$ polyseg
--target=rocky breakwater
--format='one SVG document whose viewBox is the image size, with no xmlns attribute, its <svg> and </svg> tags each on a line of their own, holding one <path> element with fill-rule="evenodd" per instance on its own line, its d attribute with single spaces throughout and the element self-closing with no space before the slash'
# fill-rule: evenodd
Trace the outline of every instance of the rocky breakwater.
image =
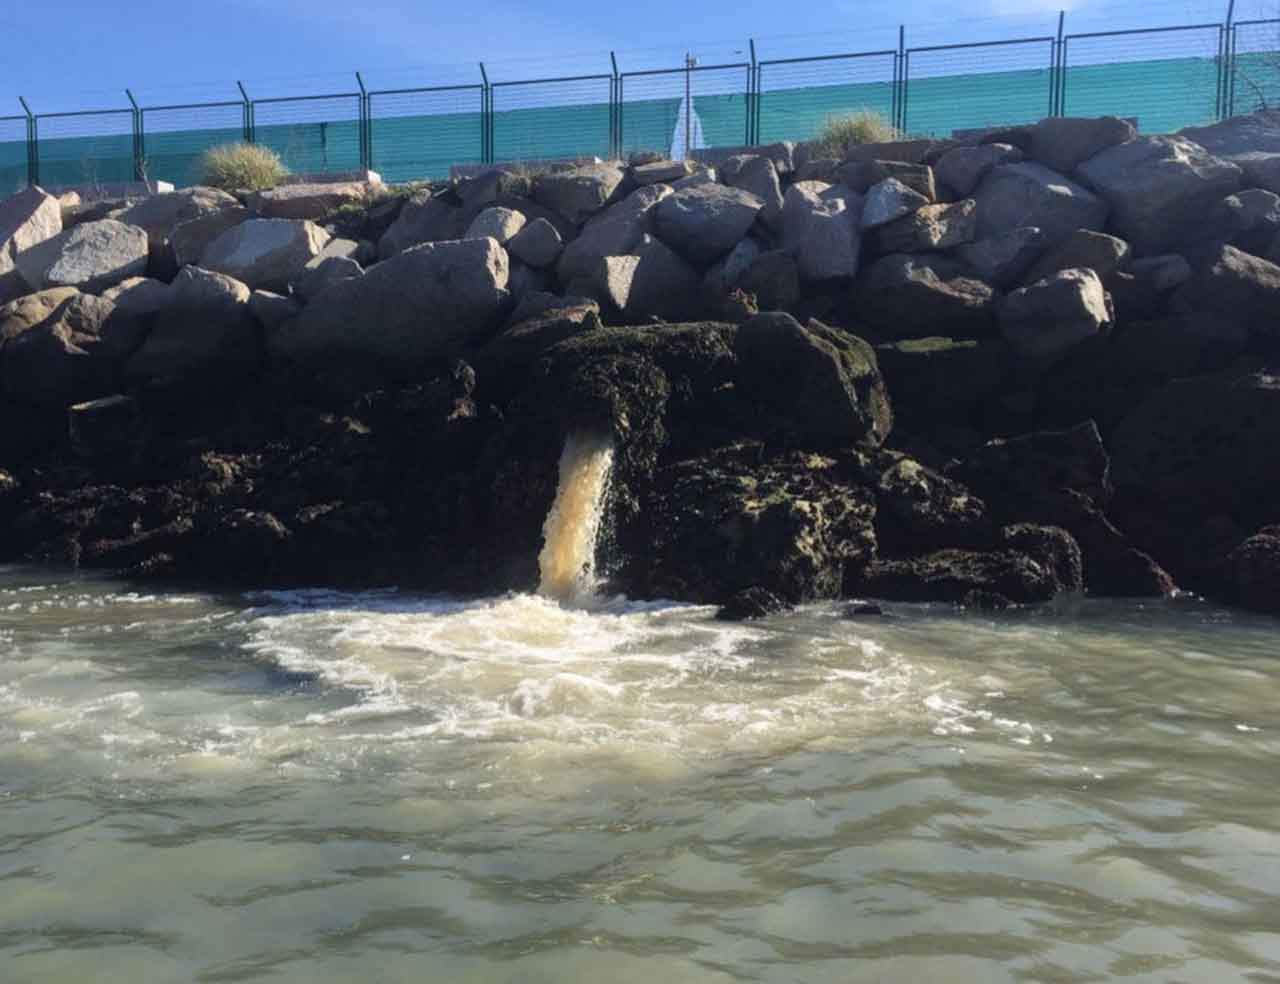
<svg viewBox="0 0 1280 984">
<path fill-rule="evenodd" d="M 750 150 L 709 169 L 661 159 L 564 165 L 533 175 L 500 170 L 407 193 L 357 186 L 285 188 L 251 197 L 193 188 L 141 202 L 65 210 L 37 188 L 0 202 L 0 401 L 0 560 L 43 560 L 232 584 L 399 584 L 463 591 L 532 588 L 567 435 L 597 434 L 615 450 L 597 574 L 628 595 L 707 601 L 738 617 L 825 597 L 941 600 L 984 607 L 1044 601 L 1061 592 L 1157 596 L 1181 587 L 1256 609 L 1280 612 L 1280 515 L 1274 445 L 1280 434 L 1280 203 L 1274 113 L 1178 135 L 1140 136 L 1123 120 L 1052 119 L 967 140 L 865 145 L 834 161 L 788 143 Z"/>
</svg>

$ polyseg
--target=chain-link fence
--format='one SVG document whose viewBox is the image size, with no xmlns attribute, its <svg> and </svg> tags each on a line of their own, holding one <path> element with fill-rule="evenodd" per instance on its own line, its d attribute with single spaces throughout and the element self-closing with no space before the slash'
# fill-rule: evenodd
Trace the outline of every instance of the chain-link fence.
<svg viewBox="0 0 1280 984">
<path fill-rule="evenodd" d="M 1222 21 L 1099 31 L 1070 31 L 1066 13 L 1058 16 L 1057 32 L 959 43 L 911 43 L 910 30 L 899 28 L 896 48 L 778 57 L 754 41 L 715 64 L 644 65 L 620 71 L 616 57 L 601 53 L 599 72 L 493 81 L 482 64 L 475 82 L 368 91 L 357 73 L 358 91 L 253 98 L 241 85 L 239 100 L 138 106 L 130 93 L 127 106 L 82 112 L 36 113 L 0 117 L 0 194 L 33 182 L 49 187 L 103 185 L 146 178 L 185 186 L 200 181 L 200 156 L 211 147 L 243 139 L 273 148 L 295 174 L 323 174 L 373 168 L 391 182 L 444 178 L 454 166 L 607 158 L 645 150 L 679 158 L 701 149 L 812 139 L 834 118 L 861 111 L 877 114 L 909 136 L 945 136 L 961 131 L 1028 123 L 1048 115 L 1115 115 L 1135 120 L 1141 132 L 1166 132 L 1260 109 L 1280 107 L 1280 18 L 1233 21 L 1230 6 Z"/>
</svg>

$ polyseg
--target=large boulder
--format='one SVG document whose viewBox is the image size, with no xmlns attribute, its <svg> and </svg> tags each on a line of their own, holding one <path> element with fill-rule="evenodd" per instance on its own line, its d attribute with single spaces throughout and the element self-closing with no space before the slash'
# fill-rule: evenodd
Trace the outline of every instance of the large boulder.
<svg viewBox="0 0 1280 984">
<path fill-rule="evenodd" d="M 169 285 L 153 278 L 134 277 L 124 281 L 118 285 L 103 292 L 101 296 L 115 305 L 118 311 L 140 316 L 152 314 L 164 307 L 168 303 Z"/>
<path fill-rule="evenodd" d="M 0 201 L 0 304 L 4 304 L 29 292 L 28 285 L 16 268 L 16 258 L 18 254 L 59 234 L 63 229 L 60 201 L 34 185 Z"/>
<path fill-rule="evenodd" d="M 115 215 L 118 220 L 145 230 L 153 252 L 162 248 L 175 228 L 180 224 L 227 209 L 238 208 L 240 204 L 235 197 L 221 190 L 204 186 L 196 186 L 171 192 L 146 197 Z"/>
<path fill-rule="evenodd" d="M 558 260 L 556 273 L 563 284 L 568 284 L 576 278 L 592 276 L 601 257 L 630 254 L 645 233 L 652 231 L 654 210 L 660 201 L 672 194 L 670 187 L 664 184 L 654 184 L 637 189 L 622 201 L 590 219 L 582 229 L 578 236 L 566 245 Z"/>
<path fill-rule="evenodd" d="M 744 398 L 764 407 L 786 438 L 804 447 L 846 446 L 857 443 L 879 446 L 887 437 L 892 427 L 892 412 L 873 348 L 857 337 L 812 320 L 806 328 L 786 313 L 760 314 L 740 327 L 735 340 L 738 388 Z"/>
<path fill-rule="evenodd" d="M 701 279 L 689 264 L 662 242 L 644 234 L 631 252 L 623 256 L 600 257 L 594 279 L 602 299 L 623 315 L 628 323 L 642 323 L 653 317 L 671 321 L 686 320 L 697 315 L 701 297 Z"/>
<path fill-rule="evenodd" d="M 284 290 L 301 275 L 308 262 L 320 254 L 331 238 L 325 230 L 308 220 L 274 219 L 252 219 L 228 230 L 211 243 L 204 253 L 200 265 L 205 269 L 225 274 L 245 284 L 251 289 Z"/>
<path fill-rule="evenodd" d="M 386 259 L 414 246 L 427 242 L 456 240 L 465 232 L 463 210 L 426 191 L 416 193 L 405 202 L 394 220 L 378 240 L 378 254 L 381 259 Z"/>
<path fill-rule="evenodd" d="M 345 206 L 357 206 L 367 202 L 373 189 L 369 183 L 364 181 L 286 184 L 256 193 L 248 200 L 250 208 L 264 218 L 319 220 Z"/>
<path fill-rule="evenodd" d="M 1037 226 L 1018 228 L 970 243 L 963 244 L 956 248 L 955 255 L 983 281 L 1001 290 L 1023 281 L 1026 273 L 1045 250 L 1046 240 L 1042 231 Z"/>
<path fill-rule="evenodd" d="M 1280 458 L 1274 451 L 1280 444 L 1280 377 L 1268 371 L 1241 368 L 1207 376 L 1176 379 L 1153 393 L 1119 425 L 1112 438 L 1113 472 L 1116 487 L 1143 491 L 1150 500 L 1203 520 L 1222 513 L 1267 520 L 1267 513 L 1276 513 L 1275 490 L 1280 484 Z"/>
<path fill-rule="evenodd" d="M 1107 337 L 1098 336 L 1077 346 L 1047 372 L 1037 387 L 1036 417 L 1039 426 L 1052 428 L 1073 425 L 1092 418 L 1106 436 L 1153 391 L 1171 379 L 1222 371 L 1242 355 L 1249 344 L 1248 329 L 1242 324 L 1214 314 L 1197 313 L 1162 317 L 1157 320 L 1121 323 L 1118 331 Z"/>
<path fill-rule="evenodd" d="M 761 253 L 751 261 L 736 279 L 734 286 L 752 295 L 761 311 L 774 311 L 789 310 L 795 306 L 800 296 L 800 279 L 796 260 L 784 250 L 772 250 Z"/>
<path fill-rule="evenodd" d="M 118 387 L 122 365 L 145 336 L 145 329 L 136 317 L 118 310 L 112 302 L 92 295 L 75 293 L 62 299 L 44 319 L 5 340 L 0 353 L 4 392 L 9 399 L 40 406 L 59 406 L 103 396 Z"/>
<path fill-rule="evenodd" d="M 906 455 L 889 452 L 876 461 L 868 462 L 877 497 L 877 540 L 881 556 L 913 555 L 951 547 L 983 547 L 991 544 L 995 536 L 984 502 L 963 486 Z"/>
<path fill-rule="evenodd" d="M 1196 311 L 1213 313 L 1246 325 L 1257 338 L 1271 341 L 1280 340 L 1280 266 L 1239 250 L 1229 245 L 1222 245 L 1214 252 L 1173 295 L 1170 306 L 1176 312 Z"/>
<path fill-rule="evenodd" d="M 693 161 L 654 160 L 641 164 L 634 164 L 630 169 L 630 175 L 633 183 L 639 187 L 656 184 L 669 184 L 695 173 L 697 166 Z"/>
<path fill-rule="evenodd" d="M 234 203 L 229 206 L 216 209 L 188 219 L 178 221 L 168 232 L 167 255 L 175 270 L 188 265 L 198 265 L 210 245 L 224 233 L 249 219 L 252 215 L 247 208 Z M 156 247 L 153 242 L 153 263 Z"/>
<path fill-rule="evenodd" d="M 544 217 L 526 223 L 511 239 L 507 244 L 508 251 L 513 258 L 531 267 L 539 269 L 551 267 L 560 256 L 563 246 L 560 234 L 552 223 Z"/>
<path fill-rule="evenodd" d="M 792 184 L 785 196 L 782 220 L 782 247 L 795 257 L 800 277 L 806 280 L 818 281 L 853 277 L 857 273 L 861 247 L 859 230 L 864 203 L 863 198 L 843 185 L 832 186 L 822 182 L 803 181 Z"/>
<path fill-rule="evenodd" d="M 1033 283 L 1053 276 L 1061 271 L 1072 269 L 1090 269 L 1104 281 L 1123 268 L 1128 261 L 1131 251 L 1128 243 L 1116 237 L 1080 228 L 1035 264 L 1025 278 L 1028 283 Z"/>
<path fill-rule="evenodd" d="M 837 460 L 810 453 L 760 462 L 758 454 L 731 449 L 715 455 L 677 462 L 658 471 L 654 489 L 644 503 L 643 550 L 635 551 L 633 578 L 644 593 L 654 597 L 678 597 L 706 603 L 723 603 L 749 588 L 762 589 L 791 604 L 839 596 L 846 577 L 856 577 L 875 554 L 875 499 L 870 491 L 842 480 Z"/>
<path fill-rule="evenodd" d="M 481 211 L 471 223 L 462 237 L 464 239 L 492 238 L 505 247 L 511 239 L 518 234 L 526 224 L 526 217 L 521 213 L 502 206 L 492 206 Z"/>
<path fill-rule="evenodd" d="M 254 368 L 261 360 L 261 351 L 249 313 L 250 289 L 243 283 L 228 276 L 196 267 L 184 267 L 169 286 L 167 303 L 158 313 L 154 327 L 143 345 L 128 362 L 127 373 L 132 380 L 177 383 L 217 373 L 233 376 Z"/>
<path fill-rule="evenodd" d="M 1135 547 L 1102 512 L 1112 493 L 1110 462 L 1095 423 L 1089 421 L 1063 431 L 1045 431 L 990 442 L 970 455 L 957 470 L 957 476 L 983 497 L 995 516 L 1006 522 L 1034 522 L 1062 527 L 1072 534 L 1083 552 L 1085 583 L 1091 592 L 1117 596 L 1165 596 L 1173 590 L 1173 580 L 1149 555 Z"/>
<path fill-rule="evenodd" d="M 1038 365 L 1047 365 L 1056 361 L 1076 345 L 1109 329 L 1112 318 L 1102 283 L 1092 270 L 1072 269 L 1058 272 L 1052 276 L 1008 294 L 999 305 L 999 319 L 1003 336 L 1020 358 Z"/>
<path fill-rule="evenodd" d="M 958 202 L 923 206 L 912 213 L 881 227 L 876 234 L 878 248 L 881 253 L 909 253 L 947 250 L 973 242 L 976 234 L 976 204 L 972 199 Z"/>
<path fill-rule="evenodd" d="M 759 216 L 770 229 L 777 229 L 781 221 L 783 205 L 783 195 L 778 173 L 773 162 L 769 157 L 758 155 L 743 155 L 737 159 L 730 158 L 737 165 L 731 168 L 721 168 L 722 177 L 727 185 L 752 193 L 764 203 Z"/>
<path fill-rule="evenodd" d="M 1242 157 L 1265 153 L 1280 153 L 1280 110 L 1270 109 L 1231 117 L 1210 125 L 1187 127 L 1179 131 L 1178 135 L 1196 143 L 1215 156 L 1237 161 Z"/>
<path fill-rule="evenodd" d="M 996 166 L 1021 162 L 1024 158 L 1023 150 L 1008 144 L 991 143 L 969 146 L 962 146 L 949 150 L 940 157 L 934 167 L 937 178 L 944 186 L 958 196 L 968 196 L 976 188 L 983 177 Z"/>
<path fill-rule="evenodd" d="M 1000 339 L 978 340 L 958 340 L 940 337 L 927 337 L 881 344 L 876 347 L 878 361 L 893 401 L 895 415 L 899 420 L 930 430 L 939 426 L 939 422 L 963 423 L 980 404 L 998 390 L 1010 375 L 1012 359 L 1008 345 Z"/>
<path fill-rule="evenodd" d="M 551 171 L 540 175 L 534 180 L 533 197 L 536 202 L 559 213 L 574 224 L 581 224 L 612 201 L 625 176 L 625 171 L 613 163 L 598 163 Z"/>
<path fill-rule="evenodd" d="M 977 239 L 983 239 L 1000 235 L 1021 227 L 1033 226 L 1041 229 L 1047 246 L 1057 245 L 1079 228 L 1100 230 L 1106 227 L 1108 204 L 1086 188 L 1037 163 L 1024 162 L 994 166 L 981 181 L 973 196 L 977 203 L 978 220 Z"/>
<path fill-rule="evenodd" d="M 1214 205 L 1202 215 L 1187 236 L 1187 244 L 1227 242 L 1255 255 L 1264 255 L 1271 244 L 1280 233 L 1280 195 L 1258 188 L 1249 188 L 1228 196 Z"/>
<path fill-rule="evenodd" d="M 1230 553 L 1222 565 L 1220 577 L 1221 593 L 1224 599 L 1256 611 L 1272 614 L 1280 614 L 1280 526 L 1269 526 L 1251 536 Z"/>
<path fill-rule="evenodd" d="M 927 197 L 904 184 L 896 178 L 890 177 L 875 183 L 867 190 L 860 225 L 864 231 L 874 229 L 909 215 L 930 202 Z"/>
<path fill-rule="evenodd" d="M 1152 255 L 1176 249 L 1210 206 L 1240 188 L 1242 174 L 1239 166 L 1215 157 L 1193 142 L 1177 136 L 1146 136 L 1106 149 L 1081 165 L 1077 173 L 1108 202 L 1112 211 L 1111 221 L 1115 231 L 1130 242 L 1138 256 Z"/>
<path fill-rule="evenodd" d="M 765 205 L 764 200 L 750 192 L 717 184 L 682 188 L 661 201 L 655 211 L 655 229 L 658 237 L 695 264 L 705 266 L 731 250 L 745 235 Z"/>
<path fill-rule="evenodd" d="M 856 578 L 846 585 L 846 593 L 871 598 L 908 602 L 945 601 L 977 608 L 999 608 L 1014 604 L 1029 604 L 1049 601 L 1062 592 L 1073 590 L 1074 586 L 1060 582 L 1055 565 L 1015 549 L 980 551 L 950 548 L 911 558 L 875 560 Z"/>
<path fill-rule="evenodd" d="M 318 369 L 338 369 L 350 365 L 386 370 L 394 374 L 413 373 L 428 361 L 454 354 L 467 340 L 495 326 L 505 299 L 510 264 L 506 253 L 492 238 L 422 244 L 372 267 L 364 276 L 334 284 L 312 301 L 298 318 L 268 340 L 275 356 Z"/>
<path fill-rule="evenodd" d="M 1126 120 L 1110 117 L 1090 118 L 1046 117 L 1030 128 L 1029 158 L 1063 174 L 1070 174 L 1080 165 L 1105 149 L 1132 140 L 1136 134 L 1134 126 Z"/>
<path fill-rule="evenodd" d="M 967 275 L 962 265 L 945 258 L 920 254 L 892 254 L 878 260 L 864 271 L 852 295 L 852 304 L 848 313 L 851 320 L 868 325 L 880 340 L 928 337 L 941 334 L 951 337 L 982 337 L 992 332 L 996 295 L 990 286 Z"/>
<path fill-rule="evenodd" d="M 25 250 L 16 257 L 17 270 L 32 291 L 61 286 L 74 286 L 88 293 L 98 293 L 130 277 L 141 275 L 146 271 L 148 256 L 148 237 L 142 229 L 112 219 L 105 219 L 76 226 Z"/>
<path fill-rule="evenodd" d="M 43 322 L 60 307 L 80 293 L 75 287 L 60 287 L 29 294 L 0 306 L 0 348 L 7 341 L 27 331 Z"/>
<path fill-rule="evenodd" d="M 937 200 L 937 191 L 933 168 L 926 163 L 894 160 L 849 160 L 835 170 L 834 179 L 861 194 L 865 194 L 875 185 L 888 179 L 893 179 L 924 198 L 926 204 Z"/>
</svg>

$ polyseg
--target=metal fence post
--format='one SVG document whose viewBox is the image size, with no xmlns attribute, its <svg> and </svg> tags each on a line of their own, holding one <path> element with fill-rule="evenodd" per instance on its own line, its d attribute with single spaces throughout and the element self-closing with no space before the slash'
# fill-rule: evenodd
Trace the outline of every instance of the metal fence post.
<svg viewBox="0 0 1280 984">
<path fill-rule="evenodd" d="M 492 90 L 484 63 L 480 61 L 479 66 L 482 79 L 481 147 L 481 162 L 486 164 L 494 163 L 493 132 L 493 95 Z"/>
<path fill-rule="evenodd" d="M 1063 59 L 1063 42 L 1065 19 L 1065 11 L 1060 9 L 1056 36 L 1053 46 L 1050 92 L 1049 116 L 1060 116 L 1064 115 L 1061 90 L 1065 80 L 1065 65 Z"/>
<path fill-rule="evenodd" d="M 1232 108 L 1230 96 L 1234 74 L 1235 39 L 1234 16 L 1235 0 L 1229 0 L 1224 25 L 1220 28 L 1217 115 L 1219 119 L 1224 119 L 1232 115 Z"/>
<path fill-rule="evenodd" d="M 909 63 L 909 55 L 905 48 L 905 25 L 900 25 L 899 30 L 898 55 L 898 83 L 897 118 L 894 122 L 895 127 L 905 134 L 907 127 L 907 110 Z"/>
<path fill-rule="evenodd" d="M 371 121 L 369 115 L 368 93 L 360 72 L 356 70 L 355 74 L 360 91 L 359 108 L 359 119 L 360 165 L 363 170 L 372 170 L 372 148 Z"/>
<path fill-rule="evenodd" d="M 621 80 L 615 51 L 610 50 L 610 56 L 612 75 L 610 91 L 610 158 L 621 159 L 622 155 L 621 117 L 622 111 Z"/>
<path fill-rule="evenodd" d="M 28 185 L 33 186 L 39 184 L 38 123 L 24 97 L 19 96 L 19 101 L 27 117 L 27 157 Z"/>
<path fill-rule="evenodd" d="M 750 65 L 748 69 L 747 116 L 747 146 L 754 146 L 759 144 L 759 105 L 760 101 L 759 68 L 754 38 L 749 38 Z"/>
<path fill-rule="evenodd" d="M 126 95 L 130 102 L 132 109 L 134 180 L 142 182 L 147 180 L 146 173 L 145 148 L 142 112 L 130 89 L 125 88 Z"/>
<path fill-rule="evenodd" d="M 253 115 L 253 104 L 242 82 L 237 80 L 237 85 L 243 100 L 243 138 L 245 142 L 251 144 L 255 142 L 255 137 Z"/>
</svg>

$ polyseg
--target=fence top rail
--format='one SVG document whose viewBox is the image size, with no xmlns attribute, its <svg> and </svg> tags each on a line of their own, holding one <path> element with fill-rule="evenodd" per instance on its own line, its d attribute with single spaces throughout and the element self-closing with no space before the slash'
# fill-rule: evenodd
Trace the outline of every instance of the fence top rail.
<svg viewBox="0 0 1280 984">
<path fill-rule="evenodd" d="M 237 107 L 242 108 L 245 104 L 243 100 L 231 100 L 225 101 L 164 105 L 140 107 L 140 112 L 170 111 L 209 108 Z"/>
<path fill-rule="evenodd" d="M 620 78 L 631 78 L 645 76 L 679 74 L 732 69 L 746 69 L 751 67 L 749 62 L 738 62 L 721 64 L 662 69 L 639 70 L 620 73 Z"/>
<path fill-rule="evenodd" d="M 1269 24 L 1280 24 L 1280 18 L 1265 18 L 1261 19 L 1240 20 L 1233 23 L 1232 29 L 1247 26 L 1255 26 Z"/>
<path fill-rule="evenodd" d="M 473 83 L 469 84 L 462 84 L 442 86 L 400 88 L 368 91 L 366 95 L 370 97 L 376 96 L 457 91 L 481 91 L 485 86 L 480 83 Z"/>
<path fill-rule="evenodd" d="M 132 115 L 134 110 L 129 108 L 92 110 L 84 111 L 70 111 L 34 114 L 36 119 L 49 119 L 94 116 L 123 115 Z"/>
<path fill-rule="evenodd" d="M 362 94 L 358 92 L 342 92 L 316 95 L 260 98 L 250 100 L 253 105 L 314 101 L 340 99 L 359 99 Z"/>
<path fill-rule="evenodd" d="M 1215 29 L 1222 30 L 1224 26 L 1220 23 L 1202 23 L 1198 24 L 1170 26 L 1153 28 L 1138 28 L 1106 31 L 1065 34 L 1063 40 L 1110 37 L 1129 36 L 1197 30 Z"/>
<path fill-rule="evenodd" d="M 604 74 L 593 74 L 532 79 L 503 81 L 490 83 L 490 88 L 524 85 L 586 81 L 612 80 L 614 76 L 608 73 Z"/>
<path fill-rule="evenodd" d="M 906 54 L 922 52 L 930 52 L 1026 44 L 1050 42 L 1056 42 L 1056 36 L 1041 36 L 991 41 L 960 43 L 914 47 L 905 49 Z"/>
<path fill-rule="evenodd" d="M 897 49 L 886 49 L 886 50 L 816 56 L 761 60 L 758 66 L 794 64 L 874 57 L 897 56 Z"/>
</svg>

